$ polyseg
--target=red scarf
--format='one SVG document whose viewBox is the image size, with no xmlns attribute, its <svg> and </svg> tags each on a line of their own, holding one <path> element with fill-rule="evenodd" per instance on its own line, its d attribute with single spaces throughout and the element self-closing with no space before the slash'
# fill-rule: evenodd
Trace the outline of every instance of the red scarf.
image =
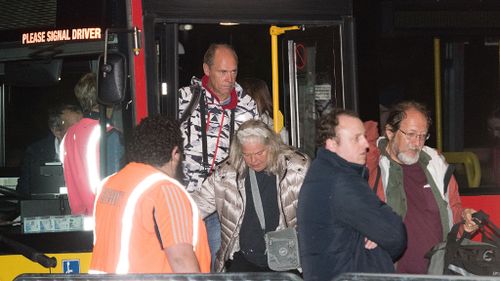
<svg viewBox="0 0 500 281">
<path fill-rule="evenodd" d="M 238 98 L 235 88 L 234 87 L 230 94 L 230 102 L 227 104 L 222 106 L 224 110 L 225 109 L 229 109 L 229 110 L 233 109 L 237 106 Z M 204 75 L 202 79 L 202 85 L 220 104 L 221 102 L 217 94 L 216 94 L 208 87 L 208 83 L 209 77 L 205 75 Z"/>
</svg>

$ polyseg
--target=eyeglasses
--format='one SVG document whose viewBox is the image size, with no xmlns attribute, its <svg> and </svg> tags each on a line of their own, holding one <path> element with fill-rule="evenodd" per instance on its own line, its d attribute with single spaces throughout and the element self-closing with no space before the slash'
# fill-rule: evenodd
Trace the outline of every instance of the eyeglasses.
<svg viewBox="0 0 500 281">
<path fill-rule="evenodd" d="M 429 139 L 430 137 L 430 133 L 422 134 L 418 134 L 414 132 L 410 132 L 408 133 L 400 129 L 398 129 L 400 132 L 404 134 L 407 139 L 411 141 L 412 140 L 418 139 L 420 141 L 425 141 Z"/>
</svg>

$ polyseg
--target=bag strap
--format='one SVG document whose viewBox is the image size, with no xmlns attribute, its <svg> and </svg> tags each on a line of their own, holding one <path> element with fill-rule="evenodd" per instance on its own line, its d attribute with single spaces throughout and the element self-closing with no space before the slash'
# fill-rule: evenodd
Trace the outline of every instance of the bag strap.
<svg viewBox="0 0 500 281">
<path fill-rule="evenodd" d="M 379 165 L 377 165 L 377 172 L 375 181 L 374 185 L 372 189 L 375 194 L 377 194 L 378 187 L 381 174 L 381 170 Z"/>
<path fill-rule="evenodd" d="M 210 167 L 208 165 L 207 141 L 206 126 L 206 106 L 204 97 L 199 100 L 200 107 L 201 123 L 202 146 L 202 165 L 204 170 L 205 176 L 208 176 Z"/>
<path fill-rule="evenodd" d="M 484 212 L 480 210 L 473 214 L 472 215 L 473 219 L 479 227 L 479 230 L 482 234 L 482 241 L 485 242 L 489 243 L 493 243 L 500 247 L 500 229 L 489 219 L 489 215 Z"/>
<path fill-rule="evenodd" d="M 251 187 L 252 196 L 256 212 L 262 229 L 265 231 L 265 220 L 262 202 L 255 173 L 256 172 L 249 168 L 249 172 Z"/>
<path fill-rule="evenodd" d="M 452 228 L 448 234 L 447 237 L 447 243 L 455 243 L 459 244 L 459 242 L 457 240 L 457 238 L 460 226 L 461 225 L 464 223 L 460 222 L 455 224 L 454 224 Z"/>
<path fill-rule="evenodd" d="M 446 194 L 448 190 L 448 186 L 452 176 L 455 170 L 455 166 L 453 164 L 449 164 L 447 169 L 445 173 L 444 179 L 443 194 L 444 195 Z"/>
<path fill-rule="evenodd" d="M 235 129 L 235 109 L 237 108 L 233 108 L 231 111 L 230 128 L 229 143 L 231 144 L 233 137 Z"/>
<path fill-rule="evenodd" d="M 191 144 L 191 125 L 192 125 L 190 116 L 191 117 L 195 107 L 195 105 L 199 104 L 200 99 L 201 95 L 201 90 L 199 85 L 191 85 L 190 87 L 192 95 L 191 94 L 191 99 L 187 107 L 184 111 L 182 115 L 179 120 L 178 120 L 180 124 L 184 123 L 187 119 L 187 142 Z"/>
<path fill-rule="evenodd" d="M 200 99 L 201 93 L 200 95 L 201 90 L 199 86 L 195 85 L 193 85 L 189 88 L 191 88 L 192 96 L 187 108 L 186 108 L 181 117 L 179 120 L 180 123 L 182 123 L 188 119 L 192 114 L 193 113 L 195 104 L 198 104 Z"/>
<path fill-rule="evenodd" d="M 203 92 L 200 85 L 196 84 L 190 87 L 192 94 L 191 99 L 186 109 L 179 120 L 180 124 L 187 120 L 190 120 L 187 126 L 188 130 L 188 142 L 190 142 L 190 138 L 191 132 L 190 133 L 191 123 L 190 118 L 194 110 L 196 104 L 199 104 L 200 110 L 201 127 L 202 143 L 202 162 L 203 172 L 206 177 L 209 173 L 208 158 L 207 146 L 206 123 L 206 106 L 204 97 Z"/>
<path fill-rule="evenodd" d="M 461 244 L 461 243 L 465 237 L 464 238 L 463 234 L 461 238 L 457 240 L 457 236 L 459 231 L 460 225 L 462 224 L 461 222 L 453 225 L 452 229 L 450 231 L 447 236 L 446 242 L 444 259 L 443 274 L 445 274 L 449 273 L 449 271 L 448 267 L 450 264 L 454 256 Z"/>
</svg>

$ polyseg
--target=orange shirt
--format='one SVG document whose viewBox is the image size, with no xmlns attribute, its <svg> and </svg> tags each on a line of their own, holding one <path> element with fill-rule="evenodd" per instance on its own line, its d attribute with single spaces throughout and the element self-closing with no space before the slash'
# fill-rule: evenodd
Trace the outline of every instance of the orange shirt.
<svg viewBox="0 0 500 281">
<path fill-rule="evenodd" d="M 105 182 L 97 197 L 95 209 L 95 225 L 94 246 L 90 269 L 94 271 L 110 273 L 172 273 L 164 249 L 179 243 L 185 243 L 192 244 L 200 267 L 201 272 L 210 272 L 210 255 L 205 227 L 197 208 L 188 194 L 179 183 L 153 167 L 145 164 L 131 163 Z"/>
</svg>

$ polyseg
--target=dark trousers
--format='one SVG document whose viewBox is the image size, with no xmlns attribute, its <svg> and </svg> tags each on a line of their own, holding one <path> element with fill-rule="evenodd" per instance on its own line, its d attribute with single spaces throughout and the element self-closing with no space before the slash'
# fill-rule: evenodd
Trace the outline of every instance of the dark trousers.
<svg viewBox="0 0 500 281">
<path fill-rule="evenodd" d="M 270 268 L 266 266 L 264 267 L 259 266 L 252 263 L 247 260 L 241 252 L 236 252 L 233 257 L 235 258 L 232 260 L 228 260 L 226 263 L 226 268 L 227 272 L 274 272 Z"/>
</svg>

